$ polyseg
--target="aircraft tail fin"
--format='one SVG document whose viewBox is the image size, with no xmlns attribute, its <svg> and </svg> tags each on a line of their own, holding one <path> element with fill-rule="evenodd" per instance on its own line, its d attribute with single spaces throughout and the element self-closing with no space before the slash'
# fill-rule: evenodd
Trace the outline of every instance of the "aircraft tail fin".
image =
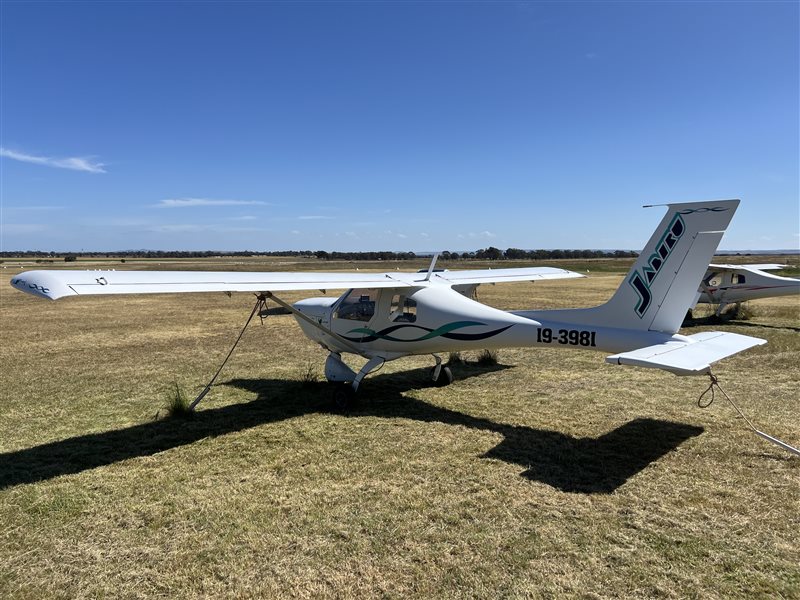
<svg viewBox="0 0 800 600">
<path fill-rule="evenodd" d="M 721 239 L 739 204 L 739 200 L 727 200 L 668 205 L 668 211 L 623 282 L 611 299 L 598 309 L 609 324 L 635 329 L 676 333 L 680 327 L 687 311 L 696 297 L 699 284 L 711 261 Z"/>
<path fill-rule="evenodd" d="M 568 323 L 578 323 L 642 331 L 656 331 L 673 334 L 678 331 L 687 312 L 696 299 L 699 284 L 740 201 L 730 200 L 669 204 L 667 212 L 622 283 L 610 300 L 603 305 L 594 308 L 547 311 L 531 311 L 531 317 L 544 317 Z"/>
</svg>

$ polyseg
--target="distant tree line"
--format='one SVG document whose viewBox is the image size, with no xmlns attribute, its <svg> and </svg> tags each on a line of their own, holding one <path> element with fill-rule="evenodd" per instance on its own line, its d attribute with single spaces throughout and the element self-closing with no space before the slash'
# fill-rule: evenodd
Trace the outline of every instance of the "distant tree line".
<svg viewBox="0 0 800 600">
<path fill-rule="evenodd" d="M 220 257 L 290 257 L 313 258 L 329 261 L 389 261 L 412 260 L 418 258 L 417 253 L 384 251 L 366 252 L 345 252 L 318 250 L 257 252 L 259 251 L 168 251 L 132 250 L 112 252 L 80 252 L 12 251 L 0 252 L 0 258 L 18 257 L 71 262 L 78 258 L 135 259 L 199 258 Z M 528 250 L 509 248 L 504 251 L 491 246 L 485 249 L 461 252 L 444 251 L 439 255 L 442 260 L 539 260 L 566 259 L 613 258 L 629 258 L 638 256 L 637 252 L 619 250 L 613 251 L 589 250 Z"/>
<path fill-rule="evenodd" d="M 506 259 L 518 260 L 522 259 L 533 260 L 568 259 L 615 258 L 630 258 L 638 256 L 638 252 L 619 250 L 612 251 L 594 250 L 526 250 L 515 248 L 509 248 L 504 251 L 491 246 L 488 248 L 479 250 L 475 252 L 466 252 L 461 254 L 442 252 L 442 258 L 463 259 L 501 260 Z"/>
</svg>

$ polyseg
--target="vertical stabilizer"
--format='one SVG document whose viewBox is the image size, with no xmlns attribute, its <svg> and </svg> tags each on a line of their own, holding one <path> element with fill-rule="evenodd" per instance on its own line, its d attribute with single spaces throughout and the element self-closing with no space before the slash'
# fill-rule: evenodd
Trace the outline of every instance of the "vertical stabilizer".
<svg viewBox="0 0 800 600">
<path fill-rule="evenodd" d="M 613 297 L 605 304 L 594 308 L 553 311 L 532 311 L 529 316 L 549 318 L 567 323 L 579 323 L 646 331 L 658 331 L 671 334 L 678 331 L 687 311 L 695 301 L 699 284 L 739 203 L 736 199 L 730 200 L 669 204 L 666 214 Z"/>
</svg>

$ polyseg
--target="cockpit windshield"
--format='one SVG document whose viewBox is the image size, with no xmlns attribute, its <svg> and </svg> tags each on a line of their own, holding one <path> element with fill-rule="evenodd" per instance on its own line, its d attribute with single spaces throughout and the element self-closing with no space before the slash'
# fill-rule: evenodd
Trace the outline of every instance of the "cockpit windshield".
<svg viewBox="0 0 800 600">
<path fill-rule="evenodd" d="M 379 289 L 373 289 L 360 288 L 351 290 L 345 298 L 340 302 L 334 318 L 362 321 L 366 322 L 372 319 L 375 313 L 375 309 L 379 293 Z"/>
</svg>

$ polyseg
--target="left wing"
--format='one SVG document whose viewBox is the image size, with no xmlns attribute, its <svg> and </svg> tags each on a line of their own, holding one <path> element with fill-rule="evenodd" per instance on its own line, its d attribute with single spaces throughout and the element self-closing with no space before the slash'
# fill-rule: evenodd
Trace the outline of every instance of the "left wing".
<svg viewBox="0 0 800 600">
<path fill-rule="evenodd" d="M 460 285 L 584 277 L 580 274 L 560 269 L 543 267 L 435 272 L 427 281 L 421 273 L 390 272 L 386 273 L 284 272 L 220 272 L 198 271 L 145 271 L 43 270 L 23 272 L 11 279 L 12 286 L 21 291 L 53 300 L 66 296 L 124 294 L 209 292 L 266 292 L 361 288 L 389 288 L 422 287 L 429 285 Z"/>
<path fill-rule="evenodd" d="M 408 287 L 413 284 L 393 278 L 393 274 L 383 273 L 267 272 L 153 271 L 88 271 L 66 270 L 41 270 L 21 273 L 11 280 L 12 286 L 24 292 L 54 300 L 65 296 L 82 295 L 205 292 L 261 292 L 272 291 L 343 289 L 363 287 L 373 288 L 394 287 Z"/>
</svg>

